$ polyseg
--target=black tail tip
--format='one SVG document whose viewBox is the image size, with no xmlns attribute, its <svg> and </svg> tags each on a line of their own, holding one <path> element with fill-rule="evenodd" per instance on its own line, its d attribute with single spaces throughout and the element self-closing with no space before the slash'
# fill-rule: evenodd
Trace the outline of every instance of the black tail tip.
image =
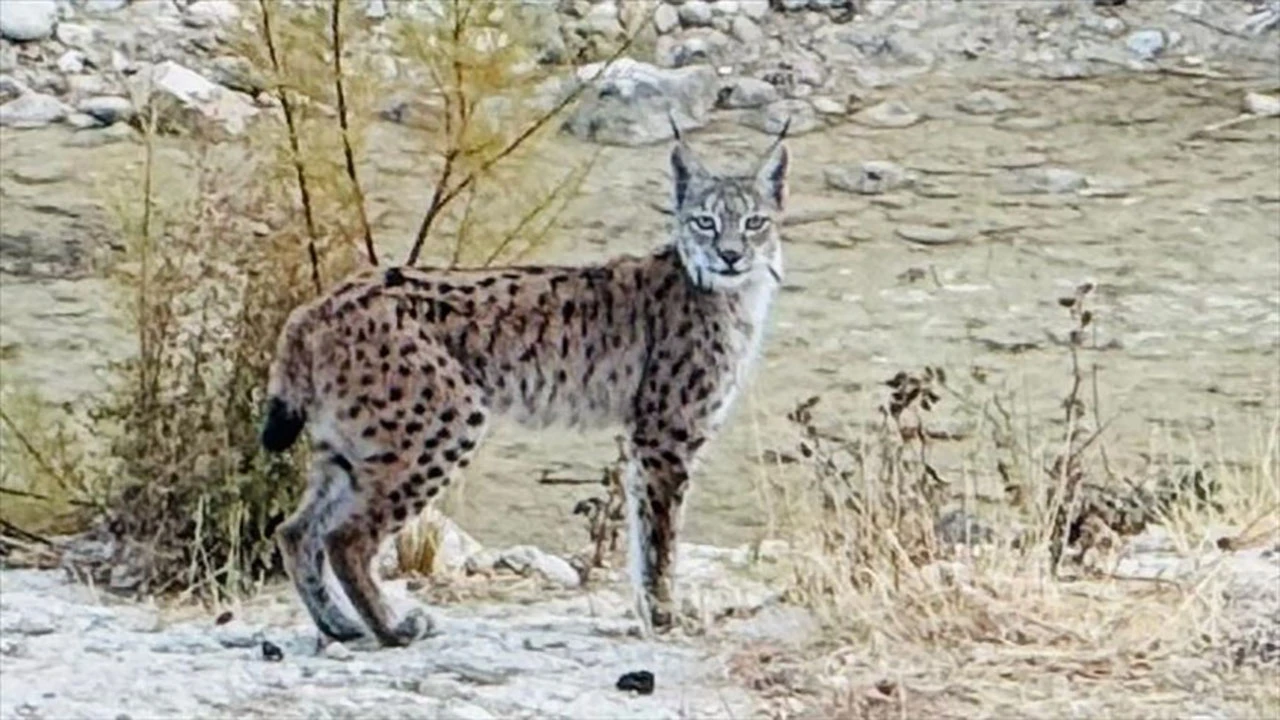
<svg viewBox="0 0 1280 720">
<path fill-rule="evenodd" d="M 265 423 L 261 433 L 261 444 L 268 452 L 277 453 L 285 451 L 295 443 L 305 424 L 305 415 L 292 409 L 280 397 L 272 397 L 268 404 Z"/>
</svg>

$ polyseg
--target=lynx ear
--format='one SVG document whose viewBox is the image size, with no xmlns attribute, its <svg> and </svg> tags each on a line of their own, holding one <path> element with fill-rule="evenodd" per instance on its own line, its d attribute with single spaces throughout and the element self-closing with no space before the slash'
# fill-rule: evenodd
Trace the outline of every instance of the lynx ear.
<svg viewBox="0 0 1280 720">
<path fill-rule="evenodd" d="M 673 150 L 670 159 L 672 171 L 675 209 L 680 209 L 684 204 L 692 185 L 707 175 L 707 171 L 684 142 L 680 140 Z"/>
<path fill-rule="evenodd" d="M 787 176 L 789 164 L 789 152 L 780 137 L 778 142 L 772 147 L 756 174 L 756 180 L 757 190 L 761 196 L 769 199 L 778 210 L 782 210 L 785 204 L 787 185 Z"/>
</svg>

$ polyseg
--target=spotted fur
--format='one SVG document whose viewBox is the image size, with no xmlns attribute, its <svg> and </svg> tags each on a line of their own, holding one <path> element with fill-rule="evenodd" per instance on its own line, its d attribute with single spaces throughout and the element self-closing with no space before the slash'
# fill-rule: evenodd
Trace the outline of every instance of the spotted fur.
<svg viewBox="0 0 1280 720">
<path fill-rule="evenodd" d="M 421 633 L 420 615 L 393 621 L 369 568 L 379 543 L 424 509 L 470 461 L 494 415 L 507 415 L 532 426 L 620 424 L 628 431 L 632 464 L 626 485 L 632 572 L 640 617 L 647 629 L 665 629 L 673 623 L 672 577 L 680 512 L 697 458 L 725 419 L 759 349 L 767 315 L 782 274 L 778 218 L 783 208 L 789 155 L 779 140 L 752 176 L 721 176 L 707 171 L 682 141 L 673 150 L 675 227 L 671 243 L 644 257 L 619 257 L 598 265 L 517 267 L 472 270 L 396 267 L 367 270 L 292 313 L 281 333 L 268 387 L 270 400 L 261 442 L 271 451 L 283 451 L 307 428 L 313 443 L 313 467 L 306 497 L 279 535 L 290 575 L 320 631 L 333 639 L 352 639 L 368 629 L 385 645 L 406 645 Z M 329 595 L 323 580 L 327 562 L 360 619 L 346 617 Z"/>
</svg>

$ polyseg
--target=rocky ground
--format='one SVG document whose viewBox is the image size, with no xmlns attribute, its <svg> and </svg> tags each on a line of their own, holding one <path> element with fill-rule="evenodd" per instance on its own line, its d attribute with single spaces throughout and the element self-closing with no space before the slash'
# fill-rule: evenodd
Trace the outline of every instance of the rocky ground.
<svg viewBox="0 0 1280 720">
<path fill-rule="evenodd" d="M 653 642 L 636 639 L 628 602 L 615 583 L 569 594 L 531 580 L 492 599 L 455 600 L 433 610 L 437 635 L 407 649 L 379 650 L 362 644 L 317 646 L 315 632 L 291 595 L 271 589 L 248 604 L 209 614 L 115 602 L 54 572 L 9 570 L 0 575 L 0 663 L 3 667 L 0 718 L 126 718 L 202 716 L 272 718 L 434 717 L 473 720 L 495 717 L 577 717 L 644 718 L 750 717 L 761 709 L 758 701 L 726 671 L 731 654 L 744 643 L 771 641 L 796 645 L 812 636 L 812 624 L 801 614 L 773 606 L 768 588 L 748 578 L 745 552 L 686 546 L 688 591 L 709 619 L 733 610 L 750 619 L 708 622 L 700 634 Z M 653 674 L 652 692 L 618 689 L 619 678 L 634 671 Z M 410 598 L 403 580 L 389 588 L 404 603 Z"/>
<path fill-rule="evenodd" d="M 821 393 L 825 412 L 852 425 L 875 419 L 879 384 L 899 370 L 944 365 L 960 391 L 981 400 L 996 388 L 1008 400 L 1021 433 L 1050 442 L 1068 381 L 1063 343 L 1068 321 L 1055 300 L 1083 281 L 1096 282 L 1097 337 L 1091 348 L 1112 461 L 1137 473 L 1153 458 L 1217 458 L 1245 473 L 1273 454 L 1280 338 L 1280 62 L 1276 50 L 1280 6 L 1274 0 L 1062 1 L 728 0 L 649 3 L 570 1 L 520 4 L 540 32 L 544 62 L 598 61 L 627 31 L 640 30 L 642 41 L 566 121 L 559 144 L 573 158 L 604 149 L 579 199 L 579 213 L 547 252 L 560 260 L 646 251 L 664 235 L 670 113 L 713 164 L 748 159 L 789 119 L 794 163 L 785 284 L 761 368 L 732 425 L 712 450 L 687 514 L 690 540 L 728 546 L 755 540 L 770 528 L 756 488 L 791 471 L 757 458 L 795 448 L 784 413 L 805 397 Z M 219 630 L 208 617 L 173 620 L 165 612 L 95 605 L 88 592 L 47 574 L 4 573 L 4 685 L 18 671 L 29 691 L 0 693 L 4 717 L 212 712 L 270 715 L 306 694 L 317 718 L 429 706 L 459 716 L 555 714 L 582 717 L 598 706 L 636 715 L 749 715 L 756 698 L 723 680 L 724 656 L 742 637 L 654 644 L 611 638 L 625 622 L 617 598 L 599 602 L 602 621 L 584 620 L 597 595 L 580 590 L 526 607 L 447 605 L 440 657 L 412 651 L 315 658 L 297 612 L 278 596 L 236 611 L 236 626 Z M 106 363 L 129 352 L 130 338 L 117 327 L 89 262 L 118 241 L 96 198 L 107 168 L 138 160 L 130 85 L 148 76 L 193 117 L 235 133 L 270 106 L 258 83 L 222 41 L 241 13 L 230 0 L 4 0 L 0 8 L 0 347 L 7 379 L 20 378 L 59 403 L 100 390 Z M 606 432 L 578 438 L 500 428 L 466 479 L 453 516 L 488 546 L 528 543 L 559 551 L 582 546 L 586 532 L 571 511 L 582 489 L 537 485 L 538 473 L 595 477 L 614 449 Z M 409 236 L 429 190 L 422 168 L 413 166 L 406 104 L 394 101 L 373 130 L 370 197 L 384 237 Z M 937 447 L 943 471 L 987 481 L 995 471 L 962 442 Z M 964 403 L 944 401 L 933 421 L 961 440 L 984 433 L 984 418 Z M 618 673 L 647 663 L 661 690 L 646 698 L 627 697 L 611 687 Z M 366 5 L 370 24 L 432 4 L 373 0 Z M 56 688 L 55 665 L 95 680 L 72 692 Z M 286 662 L 264 663 L 256 632 L 262 628 Z M 147 705 L 130 707 L 119 689 L 134 683 L 151 694 Z"/>
</svg>

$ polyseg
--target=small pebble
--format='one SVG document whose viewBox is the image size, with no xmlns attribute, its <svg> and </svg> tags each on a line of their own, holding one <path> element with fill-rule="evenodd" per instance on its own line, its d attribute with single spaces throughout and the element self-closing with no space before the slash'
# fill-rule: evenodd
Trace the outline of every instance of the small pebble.
<svg viewBox="0 0 1280 720">
<path fill-rule="evenodd" d="M 270 641 L 264 640 L 261 645 L 263 659 L 269 662 L 281 662 L 284 658 L 284 654 L 282 649 Z"/>
<path fill-rule="evenodd" d="M 654 675 L 650 671 L 643 670 L 625 673 L 618 680 L 616 685 L 617 689 L 626 692 L 633 691 L 641 695 L 649 695 L 654 691 L 655 683 Z"/>
</svg>

